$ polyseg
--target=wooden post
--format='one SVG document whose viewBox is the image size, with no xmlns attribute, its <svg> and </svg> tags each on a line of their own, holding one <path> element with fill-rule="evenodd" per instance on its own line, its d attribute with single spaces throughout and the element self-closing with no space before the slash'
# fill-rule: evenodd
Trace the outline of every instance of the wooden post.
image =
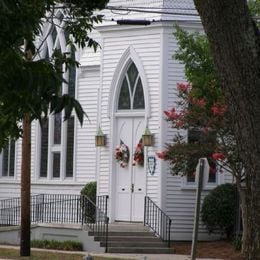
<svg viewBox="0 0 260 260">
<path fill-rule="evenodd" d="M 31 184 L 30 167 L 31 159 L 30 161 L 31 153 L 31 130 L 30 115 L 26 114 L 23 120 L 23 127 L 22 150 L 22 155 L 21 178 L 21 226 L 20 249 L 20 256 L 30 256 L 30 225 L 31 221 L 30 212 L 30 197 L 31 191 L 30 193 Z"/>
<path fill-rule="evenodd" d="M 30 113 L 26 113 L 23 118 L 23 127 L 22 148 L 22 152 L 21 175 L 21 224 L 20 247 L 20 256 L 30 256 L 31 252 L 30 248 L 30 244 L 31 220 L 30 212 L 31 180 L 31 122 Z M 32 60 L 32 54 L 30 50 L 27 50 L 27 41 L 25 40 L 25 58 L 28 62 Z"/>
<path fill-rule="evenodd" d="M 196 260 L 197 239 L 198 237 L 199 218 L 200 212 L 201 194 L 202 189 L 203 187 L 204 171 L 205 159 L 201 158 L 200 160 L 199 158 L 199 164 L 198 183 L 197 189 L 196 196 L 195 215 L 194 220 L 193 234 L 192 245 L 191 256 L 191 260 Z"/>
</svg>

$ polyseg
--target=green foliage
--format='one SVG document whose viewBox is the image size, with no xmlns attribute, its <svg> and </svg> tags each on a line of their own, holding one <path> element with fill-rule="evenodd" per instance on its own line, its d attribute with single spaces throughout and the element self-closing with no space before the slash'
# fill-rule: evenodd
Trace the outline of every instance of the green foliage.
<svg viewBox="0 0 260 260">
<path fill-rule="evenodd" d="M 217 187 L 208 194 L 205 198 L 203 202 L 201 213 L 202 220 L 206 227 L 209 233 L 220 232 L 226 235 L 226 237 L 230 239 L 233 233 L 234 229 L 235 216 L 236 206 L 236 193 L 237 193 L 235 185 L 229 184 L 224 184 Z"/>
<path fill-rule="evenodd" d="M 198 33 L 188 33 L 177 26 L 174 35 L 177 40 L 179 46 L 174 56 L 180 63 L 184 64 L 185 73 L 188 83 L 177 83 L 178 97 L 178 101 L 174 104 L 172 108 L 164 112 L 166 119 L 176 131 L 171 143 L 167 143 L 163 152 L 157 153 L 158 157 L 169 162 L 172 174 L 180 174 L 182 175 L 193 174 L 199 158 L 207 157 L 211 168 L 211 172 L 216 171 L 216 164 L 227 171 L 231 172 L 236 176 L 241 176 L 243 170 L 243 166 L 236 146 L 236 142 L 230 124 L 230 116 L 221 85 L 216 72 L 209 46 L 206 36 Z M 214 159 L 214 158 L 215 153 L 221 154 L 222 160 Z M 183 129 L 187 131 L 178 131 Z"/>
<path fill-rule="evenodd" d="M 59 250 L 74 251 L 82 251 L 83 249 L 82 243 L 80 242 L 69 240 L 64 241 L 50 240 L 32 240 L 31 242 L 31 246 L 36 248 L 53 249 Z"/>
<path fill-rule="evenodd" d="M 216 101 L 223 98 L 223 94 L 215 68 L 212 55 L 210 51 L 209 45 L 206 36 L 198 33 L 189 33 L 183 30 L 179 27 L 176 27 L 176 31 L 174 34 L 178 42 L 179 47 L 174 56 L 180 63 L 184 64 L 186 80 L 192 84 L 192 95 L 198 98 L 203 98 L 207 97 L 207 99 L 211 104 Z"/>
<path fill-rule="evenodd" d="M 259 21 L 260 11 L 260 0 L 249 0 L 248 3 L 250 10 L 254 17 L 255 15 L 257 21 L 258 19 Z"/>
<path fill-rule="evenodd" d="M 81 200 L 81 204 L 83 212 L 84 212 L 85 220 L 88 223 L 94 223 L 96 220 L 96 197 L 97 183 L 95 182 L 89 182 L 82 188 L 80 194 L 82 195 Z"/>
<path fill-rule="evenodd" d="M 59 1 L 49 0 L 38 0 L 34 1 L 28 0 L 16 0 L 12 1 L 6 0 L 1 0 L 0 4 L 0 107 L 0 149 L 8 137 L 18 138 L 22 135 L 21 122 L 25 114 L 31 114 L 31 120 L 41 120 L 43 115 L 46 117 L 51 113 L 57 113 L 65 108 L 65 120 L 69 118 L 74 109 L 81 124 L 83 123 L 83 118 L 85 114 L 79 102 L 73 97 L 67 95 L 61 96 L 60 91 L 61 83 L 65 81 L 62 77 L 63 72 L 61 69 L 63 63 L 66 70 L 79 64 L 70 56 L 70 53 L 62 53 L 54 52 L 54 55 L 48 60 L 44 59 L 38 60 L 31 60 L 30 56 L 36 55 L 39 50 L 34 45 L 35 39 L 41 37 L 42 23 L 52 23 L 58 4 L 64 14 L 66 22 L 63 29 L 74 38 L 76 44 L 82 47 L 87 46 L 96 49 L 98 44 L 87 35 L 94 27 L 94 23 L 100 23 L 102 17 L 94 14 L 93 11 L 104 7 L 108 0 L 93 1 L 91 0 L 63 0 Z M 75 48 L 69 39 L 68 44 Z M 23 51 L 24 42 L 26 45 Z"/>
<path fill-rule="evenodd" d="M 80 194 L 88 197 L 92 202 L 96 203 L 96 197 L 97 183 L 95 182 L 90 182 L 86 184 L 81 190 Z"/>
</svg>

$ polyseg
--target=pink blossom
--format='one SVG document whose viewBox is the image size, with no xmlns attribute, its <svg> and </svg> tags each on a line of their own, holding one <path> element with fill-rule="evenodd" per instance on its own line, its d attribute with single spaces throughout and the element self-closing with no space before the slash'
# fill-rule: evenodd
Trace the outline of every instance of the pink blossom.
<svg viewBox="0 0 260 260">
<path fill-rule="evenodd" d="M 227 109 L 226 106 L 215 103 L 214 103 L 211 108 L 211 110 L 214 116 L 222 116 L 220 117 L 224 116 L 225 113 Z"/>
<path fill-rule="evenodd" d="M 172 108 L 172 109 L 168 111 L 164 111 L 164 113 L 168 118 L 168 119 L 172 120 L 176 120 L 178 116 L 176 113 L 175 108 Z"/>
<path fill-rule="evenodd" d="M 167 152 L 163 151 L 162 152 L 158 152 L 155 154 L 159 157 L 157 158 L 164 159 L 165 159 L 167 155 Z"/>
<path fill-rule="evenodd" d="M 195 105 L 199 107 L 205 107 L 206 103 L 206 100 L 203 98 L 199 99 L 195 99 L 193 100 Z"/>
<path fill-rule="evenodd" d="M 212 154 L 212 158 L 215 160 L 224 160 L 225 158 L 224 154 L 220 152 L 217 152 Z"/>
<path fill-rule="evenodd" d="M 177 83 L 177 88 L 179 92 L 187 92 L 190 88 L 192 86 L 188 83 Z"/>
</svg>

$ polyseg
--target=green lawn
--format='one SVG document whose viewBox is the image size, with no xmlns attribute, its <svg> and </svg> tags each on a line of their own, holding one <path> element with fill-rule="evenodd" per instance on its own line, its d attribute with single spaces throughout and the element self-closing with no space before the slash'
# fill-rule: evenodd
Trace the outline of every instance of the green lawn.
<svg viewBox="0 0 260 260">
<path fill-rule="evenodd" d="M 38 251 L 32 250 L 31 252 L 31 256 L 29 257 L 20 257 L 19 255 L 19 251 L 18 249 L 14 249 L 0 248 L 0 259 L 2 257 L 6 259 L 15 259 L 34 260 L 82 260 L 84 255 L 82 254 L 61 253 L 56 252 L 42 251 Z M 103 257 L 98 256 L 94 256 L 94 260 L 120 260 L 119 258 Z"/>
</svg>

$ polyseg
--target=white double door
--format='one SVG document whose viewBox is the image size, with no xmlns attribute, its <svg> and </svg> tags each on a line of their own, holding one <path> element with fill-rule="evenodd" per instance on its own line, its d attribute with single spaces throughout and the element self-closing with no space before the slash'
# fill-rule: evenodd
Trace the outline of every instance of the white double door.
<svg viewBox="0 0 260 260">
<path fill-rule="evenodd" d="M 129 149 L 129 161 L 128 166 L 124 168 L 120 167 L 120 163 L 116 163 L 116 183 L 115 187 L 116 191 L 115 198 L 115 220 L 124 221 L 143 221 L 144 211 L 144 198 L 146 190 L 146 175 L 144 166 L 138 165 L 133 166 L 133 155 L 138 144 L 141 138 L 145 128 L 144 117 L 131 117 L 129 118 L 117 118 L 117 131 L 116 136 L 117 144 L 120 144 L 120 139 Z"/>
</svg>

